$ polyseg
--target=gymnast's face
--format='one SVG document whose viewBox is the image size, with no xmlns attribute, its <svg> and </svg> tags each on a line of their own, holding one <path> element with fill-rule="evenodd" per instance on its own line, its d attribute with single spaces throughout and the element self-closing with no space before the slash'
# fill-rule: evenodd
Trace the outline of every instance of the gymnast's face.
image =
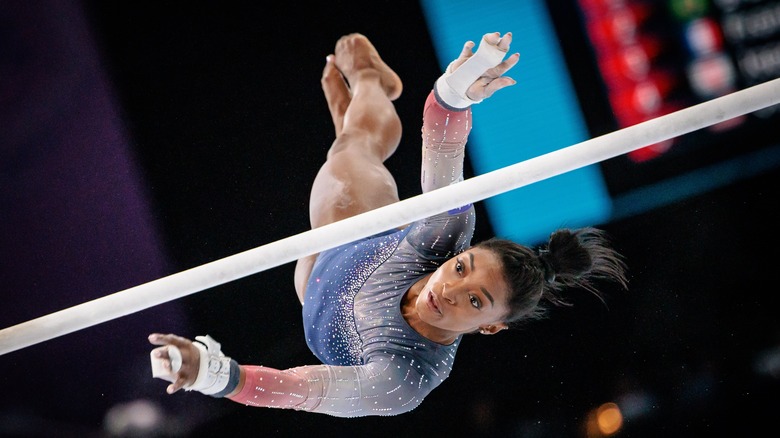
<svg viewBox="0 0 780 438">
<path fill-rule="evenodd" d="M 474 332 L 486 334 L 493 334 L 508 327 L 502 321 L 509 311 L 508 303 L 509 291 L 502 270 L 502 266 L 497 256 L 491 250 L 480 248 L 472 248 L 447 261 L 429 277 L 421 289 L 415 304 L 415 308 L 421 320 L 437 332 L 453 339 L 460 334 Z"/>
</svg>

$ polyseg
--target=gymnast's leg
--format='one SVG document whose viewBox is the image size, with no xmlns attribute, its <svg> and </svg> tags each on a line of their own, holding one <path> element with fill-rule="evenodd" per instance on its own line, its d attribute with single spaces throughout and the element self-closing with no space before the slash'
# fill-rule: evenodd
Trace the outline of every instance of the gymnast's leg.
<svg viewBox="0 0 780 438">
<path fill-rule="evenodd" d="M 335 127 L 336 137 L 328 152 L 326 160 L 315 178 L 310 195 L 310 222 L 313 229 L 399 201 L 397 187 L 394 179 L 383 163 L 396 149 L 400 141 L 402 130 L 400 121 L 392 101 L 400 96 L 403 84 L 397 74 L 384 63 L 370 41 L 362 34 L 351 34 L 340 38 L 336 45 L 335 55 L 328 58 L 321 83 Z M 297 260 L 294 282 L 301 304 L 304 298 L 305 289 L 316 255 Z"/>
</svg>

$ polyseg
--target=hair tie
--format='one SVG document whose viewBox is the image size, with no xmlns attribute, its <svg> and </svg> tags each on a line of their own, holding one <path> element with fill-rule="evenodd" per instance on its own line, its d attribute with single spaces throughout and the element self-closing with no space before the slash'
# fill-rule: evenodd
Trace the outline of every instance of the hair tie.
<svg viewBox="0 0 780 438">
<path fill-rule="evenodd" d="M 544 249 L 540 249 L 538 252 L 538 257 L 541 263 L 544 278 L 547 283 L 554 283 L 556 276 L 555 270 L 552 264 L 547 259 L 547 255 L 549 254 L 549 250 Z"/>
</svg>

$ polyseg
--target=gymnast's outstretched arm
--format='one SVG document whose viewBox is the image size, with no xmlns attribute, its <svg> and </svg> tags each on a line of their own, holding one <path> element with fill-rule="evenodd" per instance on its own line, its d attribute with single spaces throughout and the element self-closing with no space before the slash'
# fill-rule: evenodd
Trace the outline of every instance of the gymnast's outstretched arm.
<svg viewBox="0 0 780 438">
<path fill-rule="evenodd" d="M 515 53 L 504 60 L 512 40 L 512 33 L 507 33 L 503 36 L 496 32 L 484 35 L 476 53 L 473 52 L 474 42 L 466 41 L 458 58 L 451 62 L 444 73 L 436 82 L 425 103 L 422 133 L 423 147 L 421 169 L 421 185 L 424 193 L 463 180 L 464 150 L 471 128 L 472 115 L 471 106 L 493 95 L 497 90 L 516 84 L 515 80 L 503 75 L 518 62 L 519 54 Z"/>
</svg>

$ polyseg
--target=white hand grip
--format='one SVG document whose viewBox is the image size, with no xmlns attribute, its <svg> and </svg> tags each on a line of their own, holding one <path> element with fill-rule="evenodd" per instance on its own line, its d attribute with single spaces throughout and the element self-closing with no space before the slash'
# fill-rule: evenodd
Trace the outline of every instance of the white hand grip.
<svg viewBox="0 0 780 438">
<path fill-rule="evenodd" d="M 158 378 L 172 382 L 175 381 L 174 375 L 180 370 L 182 363 L 182 358 L 180 350 L 176 347 L 171 345 L 155 348 L 150 354 L 152 371 L 152 375 L 154 378 Z M 155 353 L 160 350 L 166 350 L 170 359 L 171 369 L 170 371 L 165 368 L 163 364 L 166 359 L 155 357 Z"/>
</svg>

